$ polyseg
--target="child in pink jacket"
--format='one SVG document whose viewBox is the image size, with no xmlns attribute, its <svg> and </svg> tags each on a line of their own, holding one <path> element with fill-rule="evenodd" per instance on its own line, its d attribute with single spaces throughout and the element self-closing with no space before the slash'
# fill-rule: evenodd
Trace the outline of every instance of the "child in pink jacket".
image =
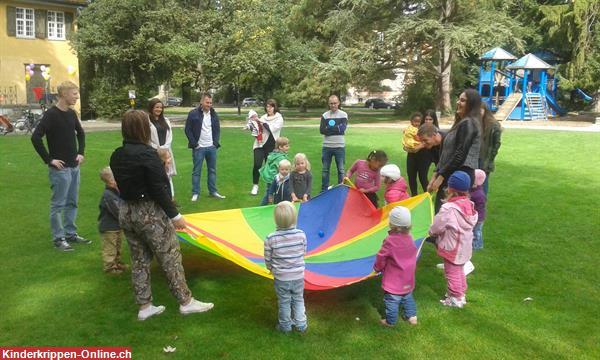
<svg viewBox="0 0 600 360">
<path fill-rule="evenodd" d="M 394 326 L 398 319 L 398 307 L 403 306 L 404 319 L 413 325 L 417 325 L 416 306 L 412 293 L 415 285 L 415 274 L 417 255 L 417 249 L 410 234 L 411 224 L 411 213 L 406 207 L 397 206 L 389 213 L 389 222 L 390 230 L 377 255 L 374 267 L 374 271 L 383 273 L 382 286 L 385 292 L 384 299 L 386 318 L 381 320 L 382 325 Z"/>
<path fill-rule="evenodd" d="M 436 237 L 437 252 L 444 260 L 444 270 L 447 283 L 447 293 L 445 299 L 441 300 L 442 305 L 461 308 L 466 304 L 466 293 L 467 287 L 466 276 L 463 270 L 463 265 L 470 260 L 472 252 L 473 228 L 477 222 L 478 216 L 473 204 L 468 197 L 471 181 L 469 175 L 462 171 L 455 171 L 448 180 L 447 199 L 434 219 L 429 231 L 430 236 Z"/>
<path fill-rule="evenodd" d="M 382 167 L 380 171 L 381 177 L 382 175 L 382 180 L 385 185 L 385 192 L 384 197 L 387 204 L 404 200 L 410 197 L 407 191 L 407 186 L 406 181 L 402 178 L 400 170 L 398 166 L 394 164 L 389 164 Z"/>
</svg>

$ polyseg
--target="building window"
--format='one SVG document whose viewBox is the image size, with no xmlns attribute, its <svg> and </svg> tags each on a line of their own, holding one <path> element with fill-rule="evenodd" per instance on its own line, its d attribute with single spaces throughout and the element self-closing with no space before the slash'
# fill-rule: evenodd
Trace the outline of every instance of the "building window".
<svg viewBox="0 0 600 360">
<path fill-rule="evenodd" d="M 47 29 L 48 39 L 55 40 L 65 40 L 65 19 L 64 12 L 52 11 L 47 11 Z"/>
<path fill-rule="evenodd" d="M 34 27 L 34 9 L 28 8 L 16 8 L 16 36 L 24 38 L 35 38 Z"/>
</svg>

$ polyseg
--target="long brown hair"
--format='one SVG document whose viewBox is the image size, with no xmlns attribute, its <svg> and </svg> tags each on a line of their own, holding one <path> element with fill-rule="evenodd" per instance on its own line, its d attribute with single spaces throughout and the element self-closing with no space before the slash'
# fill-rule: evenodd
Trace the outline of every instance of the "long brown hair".
<svg viewBox="0 0 600 360">
<path fill-rule="evenodd" d="M 274 99 L 268 99 L 265 103 L 264 109 L 266 114 L 268 114 L 267 109 L 267 105 L 269 105 L 273 106 L 274 110 L 274 114 L 278 113 L 279 112 L 279 108 L 276 100 Z"/>
<path fill-rule="evenodd" d="M 462 120 L 468 117 L 475 119 L 479 124 L 480 118 L 481 98 L 479 92 L 473 89 L 467 89 L 463 91 L 463 92 L 467 98 L 465 116 L 461 118 L 458 112 L 455 116 L 455 121 L 450 131 L 454 130 Z"/>
<path fill-rule="evenodd" d="M 164 105 L 161 100 L 157 98 L 152 98 L 154 99 L 151 99 L 148 105 L 148 115 L 151 121 L 155 120 L 154 119 L 153 108 L 159 103 L 163 106 L 163 110 L 156 120 L 161 126 L 165 128 L 170 130 L 170 128 L 168 125 L 164 116 Z"/>
<path fill-rule="evenodd" d="M 484 135 L 482 134 L 487 134 L 487 132 L 497 121 L 489 108 L 486 103 L 482 102 L 481 107 L 482 110 L 484 110 L 484 113 L 481 119 L 482 136 Z"/>
<path fill-rule="evenodd" d="M 141 110 L 129 110 L 123 115 L 122 126 L 122 135 L 124 140 L 126 141 L 149 144 L 151 136 L 149 119 L 147 113 Z"/>
</svg>

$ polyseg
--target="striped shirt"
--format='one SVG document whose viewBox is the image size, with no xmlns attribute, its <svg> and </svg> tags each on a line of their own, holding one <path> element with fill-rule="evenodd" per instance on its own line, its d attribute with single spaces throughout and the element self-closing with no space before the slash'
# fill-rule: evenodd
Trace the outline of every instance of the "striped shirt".
<svg viewBox="0 0 600 360">
<path fill-rule="evenodd" d="M 276 279 L 284 281 L 289 281 L 303 279 L 305 267 L 304 257 L 306 252 L 307 242 L 305 234 L 301 229 L 291 228 L 290 229 L 278 230 L 268 235 L 264 244 L 264 257 L 266 268 L 271 271 Z"/>
<path fill-rule="evenodd" d="M 348 123 L 348 117 L 347 113 L 341 110 L 337 110 L 336 112 L 331 112 L 330 110 L 322 114 L 320 125 L 320 133 L 324 135 L 323 147 L 336 148 L 340 148 L 345 147 L 345 141 L 344 136 Z"/>
</svg>

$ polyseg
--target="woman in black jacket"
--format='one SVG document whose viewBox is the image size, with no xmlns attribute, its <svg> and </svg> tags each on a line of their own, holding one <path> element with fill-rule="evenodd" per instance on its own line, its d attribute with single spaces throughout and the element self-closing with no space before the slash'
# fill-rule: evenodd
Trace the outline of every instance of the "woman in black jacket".
<svg viewBox="0 0 600 360">
<path fill-rule="evenodd" d="M 457 106 L 455 122 L 449 132 L 444 136 L 438 164 L 431 180 L 428 186 L 428 192 L 438 191 L 435 203 L 435 211 L 437 212 L 441 206 L 441 202 L 445 197 L 445 189 L 448 179 L 452 173 L 458 170 L 464 171 L 470 176 L 472 185 L 474 180 L 474 171 L 479 167 L 480 137 L 480 119 L 481 99 L 479 94 L 476 90 L 468 89 L 461 93 L 457 102 Z"/>
<path fill-rule="evenodd" d="M 179 244 L 174 229 L 182 230 L 186 228 L 186 222 L 175 206 L 171 198 L 168 177 L 155 149 L 149 145 L 151 135 L 148 116 L 145 112 L 138 110 L 130 110 L 125 113 L 122 123 L 123 146 L 116 149 L 111 156 L 110 165 L 119 189 L 121 197 L 124 201 L 120 208 L 119 223 L 125 234 L 129 245 L 132 267 L 132 278 L 136 302 L 140 306 L 137 320 L 144 320 L 165 310 L 164 306 L 153 306 L 152 301 L 150 274 L 150 267 L 153 256 L 157 258 L 158 262 L 165 272 L 170 290 L 180 304 L 180 313 L 185 314 L 208 311 L 213 307 L 213 303 L 204 303 L 194 299 L 186 283 Z"/>
</svg>

